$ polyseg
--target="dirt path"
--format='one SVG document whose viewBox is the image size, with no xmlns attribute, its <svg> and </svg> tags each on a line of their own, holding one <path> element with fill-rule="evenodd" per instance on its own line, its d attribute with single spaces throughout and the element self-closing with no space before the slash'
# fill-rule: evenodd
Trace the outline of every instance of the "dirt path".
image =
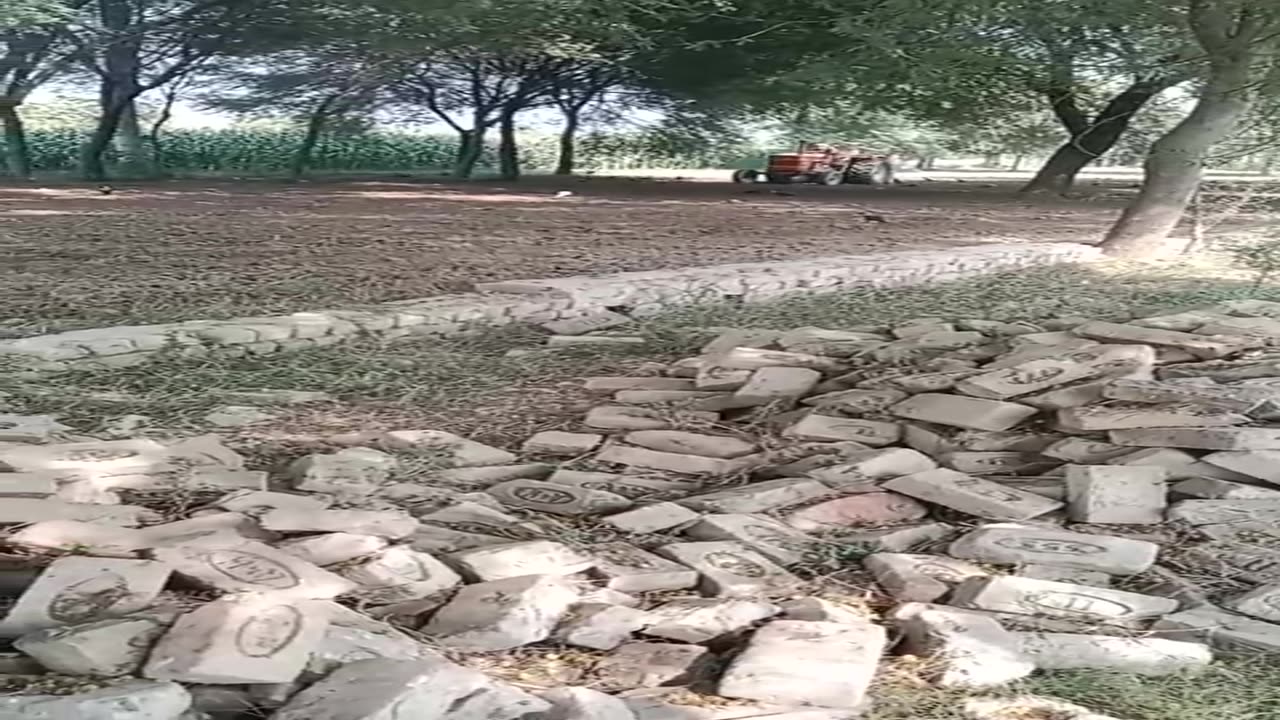
<svg viewBox="0 0 1280 720">
<path fill-rule="evenodd" d="M 410 298 L 464 290 L 482 280 L 611 272 L 997 242 L 1093 239 L 1114 215 L 1115 201 L 1070 201 L 1016 197 L 1013 184 L 931 183 L 890 188 L 792 186 L 781 189 L 708 182 L 652 181 L 621 178 L 576 179 L 534 178 L 515 187 L 487 181 L 462 185 L 382 178 L 377 180 L 303 183 L 193 181 L 120 185 L 108 196 L 89 186 L 0 186 L 0 323 L 30 332 L 75 327 L 282 312 Z"/>
</svg>

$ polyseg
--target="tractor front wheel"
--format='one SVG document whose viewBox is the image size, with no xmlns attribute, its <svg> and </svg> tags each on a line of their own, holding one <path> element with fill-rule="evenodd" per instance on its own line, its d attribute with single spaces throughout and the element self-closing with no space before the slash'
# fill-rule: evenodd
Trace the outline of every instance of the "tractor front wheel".
<svg viewBox="0 0 1280 720">
<path fill-rule="evenodd" d="M 836 170 L 831 170 L 819 175 L 817 179 L 820 184 L 828 186 L 834 186 L 842 184 L 845 179 L 843 172 Z"/>
<path fill-rule="evenodd" d="M 868 162 L 851 165 L 846 172 L 845 177 L 846 182 L 853 184 L 872 185 L 881 185 L 888 184 L 892 178 L 892 168 L 886 162 Z"/>
<path fill-rule="evenodd" d="M 759 182 L 760 171 L 753 169 L 739 169 L 734 172 L 732 176 L 732 182 L 740 184 L 747 184 Z"/>
</svg>

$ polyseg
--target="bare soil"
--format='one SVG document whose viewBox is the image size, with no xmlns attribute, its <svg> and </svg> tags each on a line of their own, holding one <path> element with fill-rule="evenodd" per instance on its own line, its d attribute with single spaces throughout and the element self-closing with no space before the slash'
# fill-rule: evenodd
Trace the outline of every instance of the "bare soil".
<svg viewBox="0 0 1280 720">
<path fill-rule="evenodd" d="M 114 185 L 109 195 L 90 185 L 0 185 L 0 325 L 22 334 L 80 327 L 321 309 L 465 291 L 476 281 L 640 270 L 1002 242 L 1091 241 L 1113 219 L 1119 200 L 1100 191 L 1093 199 L 1029 198 L 1015 195 L 1015 182 L 926 182 L 892 187 L 742 186 L 728 183 L 624 178 L 531 178 L 518 184 L 434 182 L 386 178 L 286 183 L 267 181 L 193 180 Z"/>
</svg>

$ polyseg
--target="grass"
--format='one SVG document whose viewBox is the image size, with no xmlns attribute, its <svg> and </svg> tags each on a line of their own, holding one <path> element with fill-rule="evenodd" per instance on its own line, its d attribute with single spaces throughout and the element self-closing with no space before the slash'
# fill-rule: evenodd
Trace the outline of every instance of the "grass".
<svg viewBox="0 0 1280 720">
<path fill-rule="evenodd" d="M 1075 703 L 1097 712 L 1126 720 L 1276 720 L 1280 715 L 1280 664 L 1254 659 L 1224 660 L 1197 674 L 1186 673 L 1157 677 L 1087 671 L 1063 671 L 1043 673 L 1009 687 L 987 693 L 929 688 L 918 680 L 918 669 L 908 660 L 884 665 L 872 694 L 877 704 L 862 720 L 961 720 L 970 717 L 960 712 L 964 698 L 977 694 L 998 695 L 1039 695 Z M 1023 715 L 996 718 L 992 720 L 1069 720 L 1064 718 Z"/>
</svg>

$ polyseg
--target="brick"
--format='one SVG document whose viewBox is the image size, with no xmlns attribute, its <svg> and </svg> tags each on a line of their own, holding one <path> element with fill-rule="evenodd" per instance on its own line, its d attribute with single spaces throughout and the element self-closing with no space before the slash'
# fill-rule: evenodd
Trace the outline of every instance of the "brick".
<svg viewBox="0 0 1280 720">
<path fill-rule="evenodd" d="M 643 506 L 601 518 L 600 522 L 614 527 L 624 532 L 639 534 L 659 532 L 695 522 L 701 517 L 698 513 L 671 502 L 663 502 Z"/>
<path fill-rule="evenodd" d="M 1163 468 L 1136 466 L 1126 467 L 1072 465 L 1066 469 L 1066 485 L 1069 518 L 1078 522 L 1106 524 L 1158 524 L 1164 522 L 1164 512 L 1167 505 L 1167 473 Z"/>
<path fill-rule="evenodd" d="M 900 602 L 932 602 L 948 594 L 954 586 L 967 578 L 985 576 L 989 574 L 981 568 L 965 561 L 934 555 L 921 555 L 890 553 L 874 553 L 863 558 L 864 567 L 874 575 L 878 584 L 891 596 Z"/>
<path fill-rule="evenodd" d="M 921 519 L 928 515 L 928 508 L 908 497 L 887 492 L 875 492 L 850 496 L 823 502 L 789 513 L 784 520 L 787 524 L 799 530 L 817 530 L 841 527 L 878 526 L 901 524 Z"/>
<path fill-rule="evenodd" d="M 439 482 L 465 490 L 483 489 L 503 481 L 518 479 L 545 479 L 554 471 L 554 466 L 546 463 L 522 463 L 522 464 L 457 468 L 437 471 L 430 475 L 430 480 Z"/>
<path fill-rule="evenodd" d="M 647 342 L 643 337 L 633 336 L 598 335 L 552 335 L 546 338 L 546 346 L 554 348 L 567 347 L 600 346 L 604 345 L 613 346 L 634 346 L 643 345 Z"/>
<path fill-rule="evenodd" d="M 1019 566 L 1014 574 L 1021 577 L 1100 587 L 1110 587 L 1111 576 L 1105 573 L 1051 565 L 1045 565 L 1032 563 Z"/>
<path fill-rule="evenodd" d="M 329 506 L 328 498 L 297 494 L 267 491 L 239 491 L 230 493 L 216 501 L 213 505 L 228 511 L 251 515 L 258 515 L 273 509 L 291 509 L 307 511 L 321 511 Z"/>
<path fill-rule="evenodd" d="M 1260 499 L 1228 500 L 1204 500 L 1197 499 L 1179 501 L 1170 507 L 1168 516 L 1170 520 L 1179 520 L 1192 525 L 1207 525 L 1221 523 L 1232 523 L 1251 522 L 1274 523 L 1280 520 L 1280 500 Z"/>
<path fill-rule="evenodd" d="M 1018 650 L 1040 670 L 1077 670 L 1086 669 L 1154 676 L 1186 672 L 1204 668 L 1213 660 L 1209 647 L 1200 643 L 1154 638 L 1141 638 L 1037 632 L 1016 633 Z"/>
<path fill-rule="evenodd" d="M 257 542 L 243 540 L 209 544 L 197 543 L 158 548 L 152 551 L 153 557 L 168 566 L 179 576 L 203 586 L 229 593 L 251 592 L 278 598 L 326 599 L 351 591 L 355 585 L 341 577 L 274 548 Z"/>
<path fill-rule="evenodd" d="M 173 614 L 155 613 L 108 619 L 57 628 L 48 628 L 29 633 L 14 641 L 14 646 L 28 656 L 35 659 L 45 670 L 66 675 L 85 675 L 101 677 L 111 677 L 136 674 L 154 643 L 167 629 L 173 618 Z"/>
<path fill-rule="evenodd" d="M 684 533 L 693 539 L 713 541 L 721 540 L 740 543 L 758 552 L 771 560 L 782 565 L 794 564 L 804 559 L 806 553 L 814 549 L 814 539 L 795 529 L 762 515 L 742 514 L 714 514 L 703 517 L 700 521 L 685 529 Z"/>
<path fill-rule="evenodd" d="M 1280 450 L 1280 429 L 1262 428 L 1239 428 L 1211 427 L 1207 428 L 1151 428 L 1116 430 L 1110 432 L 1110 442 L 1122 445 L 1140 447 L 1169 447 L 1214 450 Z"/>
<path fill-rule="evenodd" d="M 328 533 L 285 541 L 275 544 L 277 549 L 313 564 L 323 566 L 342 563 L 368 556 L 387 548 L 388 541 L 384 538 L 374 536 L 345 533 Z"/>
<path fill-rule="evenodd" d="M 810 414 L 783 430 L 783 435 L 813 441 L 857 441 L 873 447 L 893 444 L 901 438 L 901 426 L 895 423 L 849 418 L 840 418 L 824 415 Z"/>
<path fill-rule="evenodd" d="M 86 478 L 100 480 L 114 476 L 148 474 L 178 469 L 167 449 L 155 441 L 144 439 L 83 442 L 43 445 L 12 444 L 0 446 L 0 467 L 12 472 L 52 473 L 59 478 Z"/>
<path fill-rule="evenodd" d="M 937 467 L 935 462 L 925 454 L 908 448 L 887 448 L 853 453 L 847 457 L 848 461 L 810 471 L 809 476 L 821 481 L 829 487 L 839 490 L 847 488 L 859 493 L 869 482 L 927 471 Z"/>
<path fill-rule="evenodd" d="M 694 382 L 696 389 L 707 391 L 735 391 L 747 383 L 751 378 L 755 371 L 725 368 L 709 364 L 704 364 L 698 369 Z"/>
<path fill-rule="evenodd" d="M 898 622 L 904 636 L 902 650 L 926 660 L 925 673 L 929 680 L 941 687 L 981 688 L 1002 685 L 1025 677 L 1035 670 L 1035 665 L 1020 654 L 1016 636 L 1003 628 L 994 618 L 937 606 L 926 606 L 912 612 Z"/>
<path fill-rule="evenodd" d="M 617 464 L 693 475 L 708 474 L 720 475 L 734 472 L 742 466 L 738 461 L 683 454 L 669 453 L 619 445 L 610 445 L 596 455 L 596 459 L 601 462 Z"/>
<path fill-rule="evenodd" d="M 592 672 L 594 683 L 603 689 L 612 691 L 654 687 L 670 685 L 679 686 L 688 684 L 704 674 L 709 660 L 709 652 L 706 648 L 695 645 L 664 643 L 635 642 L 624 644 L 595 664 Z"/>
<path fill-rule="evenodd" d="M 965 451 L 946 454 L 939 459 L 946 467 L 962 472 L 977 475 L 1010 474 L 1031 473 L 1046 470 L 1058 464 L 1028 453 L 1003 451 L 977 452 Z"/>
<path fill-rule="evenodd" d="M 441 657 L 425 657 L 412 660 L 388 659 L 363 659 L 341 666 L 319 681 L 290 697 L 287 703 L 271 715 L 276 720 L 369 720 L 397 718 L 436 718 L 440 720 L 515 720 L 542 712 L 551 707 L 547 702 L 508 685 L 489 679 L 481 673 L 455 664 Z"/>
<path fill-rule="evenodd" d="M 779 331 L 770 329 L 750 328 L 730 328 L 723 331 L 715 338 L 703 346 L 700 351 L 701 355 L 715 356 L 731 351 L 737 348 L 765 348 L 775 343 L 783 333 Z"/>
<path fill-rule="evenodd" d="M 78 549 L 91 555 L 131 558 L 135 557 L 135 552 L 148 546 L 145 536 L 140 530 L 80 521 L 50 520 L 33 523 L 14 532 L 5 539 L 6 543 L 20 547 L 68 552 Z"/>
<path fill-rule="evenodd" d="M 1000 401 L 940 394 L 926 393 L 916 395 L 893 406 L 889 410 L 894 415 L 910 419 L 970 429 L 998 431 L 1007 430 L 1036 414 L 1036 408 Z"/>
<path fill-rule="evenodd" d="M 522 452 L 535 454 L 556 455 L 573 457 L 589 453 L 599 445 L 604 439 L 602 435 L 590 433 L 577 433 L 558 431 L 544 431 L 535 434 L 526 440 L 521 447 Z"/>
<path fill-rule="evenodd" d="M 591 377 L 586 379 L 583 386 L 585 390 L 600 392 L 615 392 L 621 390 L 694 390 L 695 386 L 692 380 L 684 378 L 654 377 L 646 376 L 638 377 L 616 376 L 607 377 Z"/>
<path fill-rule="evenodd" d="M 1256 588 L 1249 592 L 1231 599 L 1225 604 L 1228 608 L 1249 616 L 1263 620 L 1274 622 L 1280 622 L 1280 583 L 1270 583 Z"/>
<path fill-rule="evenodd" d="M 151 651 L 142 673 L 147 678 L 209 684 L 290 683 L 302 672 L 312 652 L 320 642 L 328 625 L 328 615 L 322 602 L 301 600 L 286 600 L 249 594 L 232 596 L 208 603 L 180 617 Z"/>
<path fill-rule="evenodd" d="M 763 555 L 740 543 L 718 541 L 706 542 L 675 543 L 659 547 L 657 553 L 692 568 L 700 573 L 699 589 L 706 595 L 721 597 L 750 597 L 776 593 L 784 593 L 799 586 L 800 580 L 775 564 Z"/>
<path fill-rule="evenodd" d="M 285 533 L 308 532 L 344 532 L 394 539 L 401 539 L 413 534 L 419 525 L 419 521 L 403 511 L 394 510 L 382 511 L 352 510 L 313 510 L 275 509 L 262 514 L 258 521 L 264 529 Z"/>
<path fill-rule="evenodd" d="M 130 505 L 108 505 L 78 502 L 68 502 L 58 499 L 10 497 L 0 501 L 0 525 L 19 525 L 50 521 L 74 521 L 122 527 L 137 527 L 150 512 L 141 507 Z"/>
<path fill-rule="evenodd" d="M 1089 405 L 1103 400 L 1103 391 L 1107 385 L 1107 381 L 1095 381 L 1060 388 L 1043 393 L 1018 398 L 1021 403 L 1045 410 L 1056 410 Z"/>
<path fill-rule="evenodd" d="M 715 364 L 730 369 L 739 369 L 754 370 L 765 367 L 790 367 L 807 368 L 820 371 L 837 371 L 845 367 L 837 360 L 831 358 L 803 353 L 784 352 L 739 346 L 715 357 Z"/>
<path fill-rule="evenodd" d="M 534 480 L 512 480 L 492 486 L 485 491 L 507 506 L 567 516 L 576 516 L 610 512 L 628 509 L 633 504 L 629 499 L 609 492 Z"/>
<path fill-rule="evenodd" d="M 645 408 L 622 406 L 602 406 L 590 409 L 582 423 L 589 428 L 608 429 L 639 430 L 654 429 L 666 429 L 671 427 L 671 422 L 667 420 L 661 412 Z"/>
<path fill-rule="evenodd" d="M 1099 464 L 1107 461 L 1133 452 L 1132 448 L 1080 437 L 1068 437 L 1057 441 L 1040 451 L 1043 455 L 1068 462 L 1082 464 Z"/>
<path fill-rule="evenodd" d="M 1214 466 L 1222 468 L 1274 484 L 1280 485 L 1280 450 L 1254 450 L 1241 452 L 1215 452 L 1204 456 L 1201 460 Z"/>
<path fill-rule="evenodd" d="M 1064 360 L 1046 358 L 1030 361 L 1009 367 L 969 377 L 957 382 L 955 388 L 957 392 L 972 396 L 997 400 L 1040 392 L 1065 384 L 1090 378 L 1100 373 L 1098 369 L 1085 364 Z"/>
<path fill-rule="evenodd" d="M 32 631 L 122 616 L 147 608 L 155 599 L 170 576 L 170 568 L 161 563 L 145 560 L 115 559 L 75 556 L 54 559 L 23 591 L 0 624 L 0 637 L 16 637 Z"/>
<path fill-rule="evenodd" d="M 741 407 L 749 407 L 777 402 L 791 403 L 811 392 L 821 379 L 821 373 L 815 370 L 793 367 L 764 367 L 754 371 L 746 382 L 735 391 L 732 399 L 733 405 Z"/>
<path fill-rule="evenodd" d="M 1142 403 L 1167 403 L 1190 404 L 1227 412 L 1248 413 L 1256 408 L 1271 393 L 1253 391 L 1238 387 L 1188 385 L 1184 383 L 1116 379 L 1109 382 L 1103 390 L 1104 398 Z"/>
<path fill-rule="evenodd" d="M 369 448 L 348 448 L 332 454 L 313 454 L 293 462 L 287 469 L 287 475 L 292 478 L 294 487 L 305 492 L 355 496 L 368 495 L 375 491 L 379 485 L 386 481 L 396 462 L 391 455 Z"/>
<path fill-rule="evenodd" d="M 544 323 L 539 326 L 555 335 L 575 336 L 624 325 L 631 322 L 631 318 L 621 314 L 605 310 L 601 310 L 582 315 Z"/>
<path fill-rule="evenodd" d="M 1269 488 L 1204 477 L 1206 478 L 1192 478 L 1180 481 L 1168 488 L 1173 495 L 1203 499 L 1271 499 L 1280 500 L 1280 488 Z"/>
<path fill-rule="evenodd" d="M 626 593 L 677 590 L 692 588 L 698 584 L 698 573 L 685 566 L 625 543 L 618 542 L 590 546 L 588 550 L 594 560 L 594 566 L 590 571 L 592 576 L 604 580 L 604 587 Z"/>
<path fill-rule="evenodd" d="M 561 618 L 578 599 L 579 593 L 562 577 L 546 575 L 525 575 L 465 586 L 423 626 L 421 631 L 443 647 L 465 651 L 496 651 L 507 650 L 548 638 Z"/>
<path fill-rule="evenodd" d="M 718 694 L 722 696 L 792 706 L 800 705 L 852 709 L 862 706 L 886 644 L 885 630 L 869 623 L 860 625 L 783 620 L 770 623 L 755 633 L 744 650 L 734 659 L 719 681 Z"/>
<path fill-rule="evenodd" d="M 667 498 L 681 497 L 697 489 L 697 484 L 687 480 L 677 480 L 656 472 L 651 476 L 579 471 L 558 469 L 548 478 L 546 482 L 591 490 L 608 492 L 632 500 L 651 500 Z"/>
<path fill-rule="evenodd" d="M 693 643 L 706 643 L 721 637 L 746 630 L 756 623 L 780 613 L 782 608 L 766 602 L 740 599 L 713 599 L 691 598 L 666 602 L 650 610 L 652 620 L 642 633 L 650 636 Z"/>
<path fill-rule="evenodd" d="M 1200 605 L 1158 619 L 1152 625 L 1151 630 L 1161 637 L 1182 640 L 1200 640 L 1208 642 L 1214 650 L 1223 655 L 1253 659 L 1260 653 L 1280 653 L 1280 625 L 1255 620 L 1207 605 Z"/>
<path fill-rule="evenodd" d="M 762 512 L 807 502 L 827 496 L 831 492 L 829 488 L 816 480 L 801 478 L 785 478 L 781 479 L 751 483 L 709 493 L 691 496 L 677 502 L 701 512 L 732 513 L 749 513 Z"/>
<path fill-rule="evenodd" d="M 697 455 L 716 458 L 735 458 L 755 452 L 757 448 L 756 444 L 733 437 L 711 435 L 675 430 L 642 430 L 628 433 L 624 438 L 626 442 L 648 449 L 662 452 Z"/>
<path fill-rule="evenodd" d="M 948 553 L 956 557 L 984 562 L 1010 564 L 1036 563 L 1125 575 L 1144 572 L 1154 564 L 1160 547 L 1152 542 L 1112 536 L 1079 533 L 1056 529 L 1003 523 L 983 526 L 968 533 L 951 544 Z"/>
<path fill-rule="evenodd" d="M 649 612 L 623 606 L 595 603 L 581 603 L 574 606 L 557 627 L 553 636 L 555 640 L 564 644 L 601 650 L 611 650 L 631 639 L 632 633 L 653 622 L 654 618 Z"/>
<path fill-rule="evenodd" d="M 1181 406 L 1162 408 L 1137 405 L 1129 406 L 1118 406 L 1110 405 L 1060 409 L 1057 414 L 1057 424 L 1063 430 L 1069 432 L 1095 432 L 1135 428 L 1218 427 L 1236 425 L 1250 422 L 1250 418 L 1245 415 L 1189 406 Z"/>
<path fill-rule="evenodd" d="M 960 583 L 953 593 L 950 603 L 959 607 L 1010 613 L 1076 619 L 1125 622 L 1156 617 L 1177 611 L 1179 604 L 1176 600 L 1124 591 L 1013 576 L 971 577 Z"/>
<path fill-rule="evenodd" d="M 1062 504 L 1035 494 L 1013 489 L 993 482 L 947 469 L 937 469 L 892 479 L 881 485 L 884 489 L 988 519 L 1007 520 L 1023 520 L 1045 514 L 1059 508 Z"/>
<path fill-rule="evenodd" d="M 68 695 L 43 695 L 35 694 L 13 695 L 0 698 L 0 716 L 36 720 L 68 718 L 78 720 L 156 720 L 162 718 L 182 718 L 191 705 L 192 695 L 179 684 L 166 682 L 131 681 Z"/>
<path fill-rule="evenodd" d="M 881 412 L 910 396 L 906 393 L 892 388 L 882 389 L 855 389 L 834 391 L 808 397 L 801 400 L 801 404 L 853 414 L 859 414 Z"/>
<path fill-rule="evenodd" d="M 969 720 L 1013 720 L 1019 718 L 1031 718 L 1042 717 L 1057 720 L 1121 720 L 1115 717 L 1102 715 L 1082 706 L 1051 698 L 1024 695 L 1004 698 L 966 698 L 961 705 L 963 717 Z"/>
<path fill-rule="evenodd" d="M 1151 345 L 1183 349 L 1202 359 L 1216 359 L 1253 346 L 1248 340 L 1234 337 L 1214 338 L 1175 331 L 1155 329 L 1097 321 L 1091 321 L 1075 328 L 1071 331 L 1079 336 L 1102 341 Z"/>
<path fill-rule="evenodd" d="M 517 462 L 517 456 L 510 452 L 439 430 L 405 430 L 382 433 L 382 441 L 389 448 L 400 450 L 429 450 L 444 456 L 440 458 L 452 467 L 467 467 L 511 464 Z"/>
<path fill-rule="evenodd" d="M 588 555 L 561 543 L 545 540 L 537 540 L 471 549 L 455 553 L 449 557 L 452 563 L 470 577 L 483 581 L 489 581 L 528 575 L 545 575 L 566 576 L 585 571 L 595 565 L 595 560 Z"/>
<path fill-rule="evenodd" d="M 622 390 L 614 393 L 613 400 L 619 403 L 638 405 L 655 405 L 679 403 L 692 406 L 698 401 L 729 398 L 729 393 L 698 390 Z"/>
<path fill-rule="evenodd" d="M 361 562 L 344 567 L 339 571 L 342 576 L 360 586 L 357 590 L 362 601 L 371 604 L 387 604 L 421 599 L 451 588 L 461 583 L 461 578 L 454 570 L 430 555 L 404 546 L 394 546 L 369 557 Z"/>
<path fill-rule="evenodd" d="M 835 357 L 847 357 L 885 343 L 886 337 L 877 333 L 840 331 L 811 327 L 803 327 L 790 330 L 778 337 L 777 344 L 788 351 Z"/>
</svg>

